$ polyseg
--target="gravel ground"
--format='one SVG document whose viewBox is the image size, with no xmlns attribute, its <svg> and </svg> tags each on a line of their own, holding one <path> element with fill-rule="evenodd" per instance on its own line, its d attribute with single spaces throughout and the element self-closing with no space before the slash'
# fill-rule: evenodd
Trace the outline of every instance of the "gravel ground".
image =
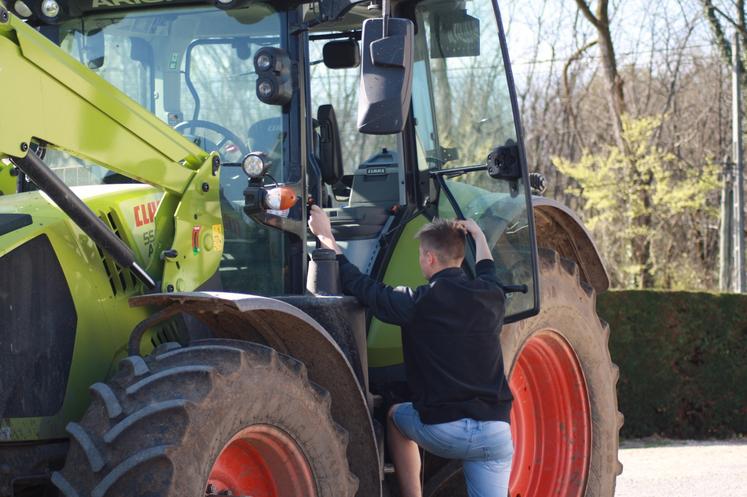
<svg viewBox="0 0 747 497">
<path fill-rule="evenodd" d="M 646 440 L 626 441 L 621 444 L 619 458 L 624 467 L 623 474 L 618 476 L 615 497 L 683 497 L 696 496 L 747 497 L 747 438 L 737 440 L 697 442 L 692 441 Z"/>
</svg>

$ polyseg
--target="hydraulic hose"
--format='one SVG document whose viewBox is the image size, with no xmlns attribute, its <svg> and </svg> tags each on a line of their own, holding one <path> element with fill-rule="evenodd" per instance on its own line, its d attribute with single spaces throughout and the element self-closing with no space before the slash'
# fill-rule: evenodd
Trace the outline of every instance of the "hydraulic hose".
<svg viewBox="0 0 747 497">
<path fill-rule="evenodd" d="M 150 289 L 157 287 L 155 281 L 136 263 L 132 250 L 103 223 L 77 195 L 33 152 L 29 151 L 24 158 L 11 157 L 11 161 L 32 181 L 64 212 L 71 218 L 74 223 L 117 262 L 121 266 L 128 269 L 142 282 Z"/>
</svg>

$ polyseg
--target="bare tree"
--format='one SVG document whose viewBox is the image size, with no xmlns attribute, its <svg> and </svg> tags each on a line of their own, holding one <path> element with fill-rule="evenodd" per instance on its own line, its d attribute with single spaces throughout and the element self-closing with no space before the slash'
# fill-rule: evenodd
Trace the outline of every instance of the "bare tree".
<svg viewBox="0 0 747 497">
<path fill-rule="evenodd" d="M 548 63 L 518 90 L 524 98 L 522 108 L 530 163 L 546 174 L 552 185 L 549 194 L 579 210 L 586 220 L 598 219 L 600 207 L 589 204 L 584 188 L 606 188 L 612 196 L 623 190 L 635 193 L 626 200 L 642 206 L 630 211 L 630 217 L 618 216 L 614 223 L 600 223 L 593 228 L 597 241 L 610 265 L 614 285 L 626 287 L 716 288 L 718 188 L 710 189 L 718 160 L 728 147 L 729 101 L 728 70 L 721 61 L 721 48 L 692 44 L 707 26 L 698 5 L 686 0 L 669 0 L 652 6 L 638 23 L 624 23 L 626 12 L 615 12 L 614 4 L 607 1 L 577 0 L 574 5 L 581 22 L 567 14 L 557 25 L 557 37 L 547 19 L 543 25 L 543 37 L 573 41 L 552 54 L 559 64 Z M 558 172 L 553 158 L 579 162 L 586 152 L 603 156 L 610 146 L 625 151 L 619 157 L 619 175 L 607 185 L 594 181 L 583 184 Z M 653 118 L 657 125 L 644 143 L 663 161 L 655 168 L 626 147 L 623 124 Z M 636 235 L 624 242 L 618 232 L 627 229 Z M 535 5 L 523 19 L 534 20 L 537 10 Z M 625 45 L 615 46 L 613 40 L 623 40 Z M 630 267 L 639 268 L 631 279 Z M 716 13 L 726 27 L 723 15 Z M 513 16 L 522 17 L 518 8 Z"/>
<path fill-rule="evenodd" d="M 616 57 L 611 32 L 609 10 L 609 0 L 598 0 L 595 14 L 592 11 L 590 5 L 586 0 L 576 0 L 577 7 L 596 30 L 598 35 L 597 41 L 599 48 L 603 71 L 609 87 L 609 108 L 615 132 L 615 137 L 621 149 L 625 149 L 625 145 L 622 139 L 622 117 L 627 111 L 624 92 L 624 84 L 623 79 L 618 70 Z"/>
</svg>

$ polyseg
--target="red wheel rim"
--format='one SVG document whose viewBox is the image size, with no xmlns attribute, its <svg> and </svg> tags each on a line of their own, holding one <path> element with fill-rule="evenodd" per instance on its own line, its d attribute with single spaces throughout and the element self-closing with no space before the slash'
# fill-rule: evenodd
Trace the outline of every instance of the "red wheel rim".
<svg viewBox="0 0 747 497">
<path fill-rule="evenodd" d="M 590 458 L 591 436 L 591 419 L 586 383 L 577 358 L 571 346 L 558 334 L 549 330 L 534 334 L 525 344 L 519 353 L 509 383 L 514 396 L 511 420 L 515 451 L 509 487 L 511 497 L 539 497 L 543 496 L 580 497 L 585 490 Z"/>
<path fill-rule="evenodd" d="M 313 497 L 317 495 L 316 488 L 310 466 L 298 445 L 286 432 L 269 425 L 254 425 L 244 429 L 238 433 L 225 445 L 215 462 L 209 476 L 206 494 L 261 497 Z"/>
</svg>

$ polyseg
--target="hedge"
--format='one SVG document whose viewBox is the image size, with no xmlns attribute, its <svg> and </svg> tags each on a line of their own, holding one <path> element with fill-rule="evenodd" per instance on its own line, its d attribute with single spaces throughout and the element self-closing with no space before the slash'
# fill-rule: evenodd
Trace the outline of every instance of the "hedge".
<svg viewBox="0 0 747 497">
<path fill-rule="evenodd" d="M 621 437 L 630 438 L 657 435 L 674 438 L 716 438 L 747 434 L 747 295 L 645 291 L 613 291 L 598 296 L 598 310 L 601 318 L 609 322 L 611 328 L 610 347 L 612 357 L 621 369 L 618 390 L 619 408 L 625 416 L 625 423 L 621 431 Z"/>
</svg>

